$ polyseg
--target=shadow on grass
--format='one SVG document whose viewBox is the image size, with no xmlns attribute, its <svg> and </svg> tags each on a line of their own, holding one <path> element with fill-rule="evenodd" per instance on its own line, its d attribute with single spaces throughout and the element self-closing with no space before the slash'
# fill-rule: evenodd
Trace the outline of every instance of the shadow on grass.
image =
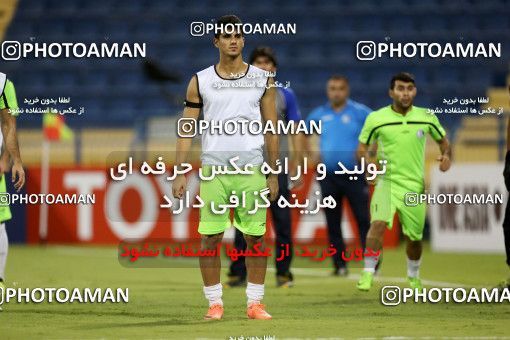
<svg viewBox="0 0 510 340">
<path fill-rule="evenodd" d="M 190 320 L 186 320 L 182 318 L 165 318 L 165 315 L 161 313 L 130 312 L 120 311 L 112 311 L 97 313 L 97 311 L 83 310 L 66 310 L 68 311 L 49 309 L 41 309 L 29 309 L 11 310 L 7 313 L 11 315 L 24 315 L 29 316 L 40 315 L 41 317 L 48 316 L 66 316 L 71 317 L 76 316 L 99 317 L 119 317 L 136 318 L 135 323 L 128 320 L 104 323 L 102 324 L 96 320 L 90 320 L 90 324 L 86 325 L 78 325 L 67 327 L 67 329 L 79 330 L 92 329 L 125 328 L 128 327 L 151 327 L 179 325 L 212 325 L 216 322 L 203 320 L 203 314 L 199 313 L 188 314 L 189 317 L 196 317 L 196 319 Z M 222 320 L 221 324 L 236 322 L 247 320 L 245 317 L 241 316 Z M 153 320 L 139 321 L 146 318 Z"/>
</svg>

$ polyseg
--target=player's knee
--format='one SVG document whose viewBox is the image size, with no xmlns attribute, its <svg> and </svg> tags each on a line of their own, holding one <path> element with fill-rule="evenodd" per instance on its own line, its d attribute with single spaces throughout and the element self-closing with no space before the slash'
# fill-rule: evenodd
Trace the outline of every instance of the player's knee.
<svg viewBox="0 0 510 340">
<path fill-rule="evenodd" d="M 379 238 L 383 236 L 385 231 L 387 227 L 387 223 L 384 221 L 373 221 L 371 225 L 368 233 L 368 237 Z"/>
<path fill-rule="evenodd" d="M 248 247 L 251 248 L 256 244 L 260 244 L 263 245 L 263 235 L 259 236 L 256 236 L 244 234 L 244 237 L 246 241 Z"/>
<path fill-rule="evenodd" d="M 208 235 L 203 235 L 202 238 L 202 248 L 205 249 L 215 249 L 220 242 L 221 242 L 223 237 L 223 233 L 218 233 L 220 234 Z"/>
</svg>

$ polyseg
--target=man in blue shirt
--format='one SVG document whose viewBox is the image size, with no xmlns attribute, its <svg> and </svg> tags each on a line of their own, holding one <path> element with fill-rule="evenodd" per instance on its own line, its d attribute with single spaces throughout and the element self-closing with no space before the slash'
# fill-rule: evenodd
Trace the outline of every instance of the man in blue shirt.
<svg viewBox="0 0 510 340">
<path fill-rule="evenodd" d="M 334 266 L 334 275 L 347 275 L 347 269 L 345 261 L 341 258 L 341 252 L 345 250 L 345 246 L 341 230 L 342 210 L 342 201 L 343 197 L 347 198 L 358 225 L 363 248 L 369 225 L 368 187 L 363 174 L 356 180 L 349 179 L 350 174 L 335 174 L 334 171 L 340 169 L 338 162 L 342 163 L 347 169 L 352 170 L 358 163 L 356 157 L 356 151 L 358 143 L 358 138 L 367 116 L 372 110 L 366 106 L 349 99 L 350 92 L 348 80 L 345 76 L 334 75 L 327 81 L 327 91 L 328 103 L 318 107 L 311 112 L 306 119 L 308 125 L 310 121 L 322 121 L 322 132 L 320 136 L 320 150 L 321 162 L 325 164 L 327 173 L 325 178 L 319 181 L 323 197 L 331 195 L 337 203 L 336 208 L 332 209 L 325 209 L 329 238 L 330 242 L 338 251 L 336 255 L 332 257 Z"/>
</svg>

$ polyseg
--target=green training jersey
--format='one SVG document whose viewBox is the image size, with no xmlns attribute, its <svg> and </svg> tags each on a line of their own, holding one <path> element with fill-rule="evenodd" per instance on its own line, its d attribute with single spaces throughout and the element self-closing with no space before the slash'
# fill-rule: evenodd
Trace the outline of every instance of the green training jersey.
<svg viewBox="0 0 510 340">
<path fill-rule="evenodd" d="M 6 78 L 4 74 L 0 73 L 0 90 L 3 90 L 0 96 L 0 109 L 18 109 L 18 104 L 17 100 L 14 86 L 12 82 Z M 3 77 L 3 82 L 2 80 Z"/>
<path fill-rule="evenodd" d="M 390 105 L 369 114 L 365 122 L 359 137 L 361 143 L 367 144 L 378 143 L 378 160 L 383 159 L 387 161 L 384 179 L 388 179 L 393 183 L 408 188 L 418 190 L 423 187 L 426 134 L 430 134 L 434 140 L 439 141 L 445 136 L 445 131 L 435 114 L 427 113 L 427 109 L 413 106 L 409 112 L 405 115 L 395 112 Z"/>
</svg>

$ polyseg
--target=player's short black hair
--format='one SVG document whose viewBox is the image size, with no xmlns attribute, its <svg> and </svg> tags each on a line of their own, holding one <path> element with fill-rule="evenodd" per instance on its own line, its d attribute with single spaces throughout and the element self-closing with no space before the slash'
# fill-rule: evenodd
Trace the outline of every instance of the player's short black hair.
<svg viewBox="0 0 510 340">
<path fill-rule="evenodd" d="M 221 17 L 216 20 L 216 25 L 225 29 L 223 25 L 230 24 L 242 24 L 242 22 L 238 16 L 231 14 L 229 15 L 225 15 Z M 221 31 L 217 31 L 214 36 L 217 38 L 221 35 Z"/>
<path fill-rule="evenodd" d="M 273 63 L 275 67 L 278 65 L 276 57 L 274 52 L 273 49 L 267 46 L 259 46 L 254 49 L 251 54 L 249 60 L 249 64 L 253 64 L 257 58 L 262 57 L 266 57 Z"/>
<path fill-rule="evenodd" d="M 349 84 L 349 81 L 347 77 L 343 75 L 338 74 L 334 74 L 329 77 L 328 81 L 334 80 L 339 81 L 343 81 Z"/>
<path fill-rule="evenodd" d="M 400 81 L 408 83 L 412 83 L 415 84 L 415 80 L 413 75 L 409 73 L 405 72 L 401 72 L 396 74 L 391 78 L 390 85 L 390 89 L 394 89 L 394 88 L 396 81 Z"/>
</svg>

